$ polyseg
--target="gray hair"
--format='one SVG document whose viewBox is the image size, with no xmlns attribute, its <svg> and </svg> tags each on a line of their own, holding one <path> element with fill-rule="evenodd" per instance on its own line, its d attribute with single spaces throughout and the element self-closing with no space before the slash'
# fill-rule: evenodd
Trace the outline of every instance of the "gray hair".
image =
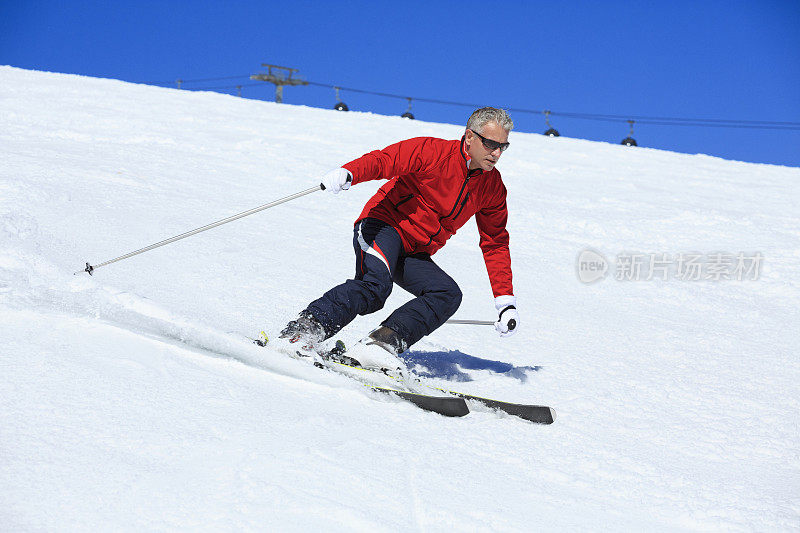
<svg viewBox="0 0 800 533">
<path fill-rule="evenodd" d="M 473 112 L 467 122 L 467 128 L 478 132 L 482 132 L 484 126 L 489 122 L 494 122 L 503 128 L 506 132 L 510 132 L 513 128 L 514 124 L 510 116 L 505 110 L 492 107 L 484 107 Z"/>
</svg>

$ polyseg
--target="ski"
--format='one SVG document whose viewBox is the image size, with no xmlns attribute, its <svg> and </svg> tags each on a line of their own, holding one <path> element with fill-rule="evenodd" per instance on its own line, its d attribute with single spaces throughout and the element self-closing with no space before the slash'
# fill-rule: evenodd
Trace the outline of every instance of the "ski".
<svg viewBox="0 0 800 533">
<path fill-rule="evenodd" d="M 482 404 L 490 408 L 499 410 L 509 414 L 537 424 L 552 424 L 556 418 L 555 410 L 547 406 L 543 406 L 522 404 L 518 404 L 485 398 L 444 389 L 437 389 L 464 399 L 474 401 Z"/>
<path fill-rule="evenodd" d="M 479 403 L 489 408 L 499 410 L 509 414 L 537 424 L 552 424 L 556 417 L 555 410 L 547 406 L 519 404 L 481 397 L 441 388 L 427 387 L 464 399 Z M 342 340 L 337 340 L 334 348 L 321 356 L 329 361 L 335 361 L 337 364 L 369 372 L 369 371 L 353 365 L 353 360 L 345 354 L 346 348 Z M 421 382 L 420 377 L 416 376 L 417 381 Z"/>
<path fill-rule="evenodd" d="M 318 354 L 320 358 L 313 362 L 316 367 L 330 370 L 355 380 L 376 391 L 394 395 L 410 402 L 422 409 L 439 413 L 445 416 L 464 416 L 470 412 L 466 401 L 471 401 L 533 423 L 548 425 L 554 423 L 556 416 L 555 410 L 547 406 L 514 403 L 477 396 L 424 384 L 419 376 L 414 376 L 415 381 L 427 389 L 438 391 L 446 394 L 446 396 L 424 394 L 420 392 L 400 390 L 394 387 L 402 384 L 402 379 L 379 371 L 362 368 L 351 358 L 346 355 L 346 348 L 342 340 L 337 340 L 333 349 Z M 290 356 L 306 360 L 311 357 L 298 351 Z M 263 347 L 268 344 L 268 340 L 253 340 Z M 379 380 L 389 386 L 376 385 Z M 263 338 L 267 336 L 262 332 Z"/>
<path fill-rule="evenodd" d="M 425 395 L 418 393 L 408 393 L 427 398 L 445 399 L 447 398 L 473 401 L 491 409 L 495 409 L 534 423 L 548 425 L 553 423 L 556 417 L 555 410 L 547 406 L 519 404 L 481 397 L 424 384 L 419 376 L 413 378 L 426 388 L 442 392 L 451 395 L 446 397 Z M 366 380 L 359 378 L 358 374 L 378 378 L 387 379 L 399 383 L 401 378 L 392 377 L 380 372 L 363 368 L 335 360 L 328 355 L 327 364 L 333 370 L 363 382 Z M 387 391 L 393 389 L 373 386 L 375 390 L 387 389 Z"/>
<path fill-rule="evenodd" d="M 451 395 L 431 395 L 397 389 L 393 385 L 400 384 L 395 378 L 379 372 L 368 370 L 352 364 L 352 359 L 342 355 L 346 349 L 341 341 L 337 341 L 335 349 L 320 355 L 319 359 L 313 358 L 309 355 L 296 351 L 287 355 L 296 359 L 312 361 L 315 367 L 335 372 L 358 382 L 374 391 L 392 395 L 409 402 L 421 409 L 449 417 L 461 417 L 469 414 L 469 408 L 465 400 Z M 259 346 L 269 346 L 268 337 L 262 332 L 262 339 L 250 339 Z M 388 386 L 376 385 L 378 380 L 385 381 Z M 287 353 L 279 349 L 282 353 Z"/>
<path fill-rule="evenodd" d="M 546 406 L 519 404 L 481 397 L 440 388 L 427 386 L 429 388 L 436 390 L 467 400 L 479 403 L 489 408 L 499 410 L 509 414 L 537 424 L 551 424 L 555 421 L 556 415 L 554 409 Z M 321 356 L 328 361 L 332 361 L 339 365 L 367 372 L 379 373 L 374 371 L 367 370 L 353 364 L 354 360 L 346 355 L 346 348 L 342 340 L 337 340 L 334 348 Z M 414 376 L 417 381 L 422 382 L 419 376 Z"/>
</svg>

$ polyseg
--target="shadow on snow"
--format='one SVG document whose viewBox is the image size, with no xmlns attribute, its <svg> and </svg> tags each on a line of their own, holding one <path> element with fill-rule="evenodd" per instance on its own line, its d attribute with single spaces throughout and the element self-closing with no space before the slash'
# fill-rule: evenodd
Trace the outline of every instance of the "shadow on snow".
<svg viewBox="0 0 800 533">
<path fill-rule="evenodd" d="M 516 379 L 523 383 L 527 381 L 528 371 L 538 371 L 541 366 L 528 366 L 516 367 L 508 363 L 475 357 L 456 350 L 452 351 L 423 352 L 410 350 L 401 354 L 407 365 L 421 376 L 439 378 L 460 382 L 472 381 L 472 376 L 461 370 L 487 370 Z"/>
</svg>

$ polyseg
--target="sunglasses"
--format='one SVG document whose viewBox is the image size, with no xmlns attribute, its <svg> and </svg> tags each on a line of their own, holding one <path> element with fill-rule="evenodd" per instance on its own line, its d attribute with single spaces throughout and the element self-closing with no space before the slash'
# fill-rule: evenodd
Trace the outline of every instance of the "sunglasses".
<svg viewBox="0 0 800 533">
<path fill-rule="evenodd" d="M 503 152 L 510 146 L 510 142 L 501 143 L 491 139 L 486 138 L 474 130 L 470 129 L 470 130 L 481 139 L 483 145 L 488 151 L 493 152 L 499 148 Z"/>
</svg>

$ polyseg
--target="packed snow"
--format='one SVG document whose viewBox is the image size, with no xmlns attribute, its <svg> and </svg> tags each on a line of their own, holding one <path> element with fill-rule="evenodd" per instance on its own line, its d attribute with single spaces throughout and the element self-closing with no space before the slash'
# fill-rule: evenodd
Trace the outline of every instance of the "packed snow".
<svg viewBox="0 0 800 533">
<path fill-rule="evenodd" d="M 498 166 L 509 192 L 511 251 L 521 322 L 518 335 L 502 340 L 491 326 L 446 325 L 411 348 L 407 361 L 434 384 L 476 395 L 555 407 L 559 419 L 547 427 L 481 408 L 460 419 L 440 416 L 245 340 L 263 330 L 274 335 L 310 301 L 353 274 L 352 223 L 380 182 L 364 183 L 336 196 L 318 192 L 85 275 L 83 268 L 316 185 L 324 172 L 375 148 L 418 135 L 458 139 L 465 128 L 362 113 L 348 113 L 0 66 L 0 530 L 297 530 L 369 531 L 694 530 L 800 530 L 800 170 L 516 132 Z M 718 252 L 764 256 L 755 280 L 615 279 L 615 261 L 622 255 L 691 253 L 709 257 Z M 473 221 L 433 257 L 461 286 L 465 298 L 455 318 L 493 320 L 493 300 Z M 397 287 L 382 311 L 351 323 L 338 337 L 352 344 L 410 297 Z M 607 278 L 588 285 L 577 278 L 577 256 L 590 248 L 611 263 Z"/>
</svg>

